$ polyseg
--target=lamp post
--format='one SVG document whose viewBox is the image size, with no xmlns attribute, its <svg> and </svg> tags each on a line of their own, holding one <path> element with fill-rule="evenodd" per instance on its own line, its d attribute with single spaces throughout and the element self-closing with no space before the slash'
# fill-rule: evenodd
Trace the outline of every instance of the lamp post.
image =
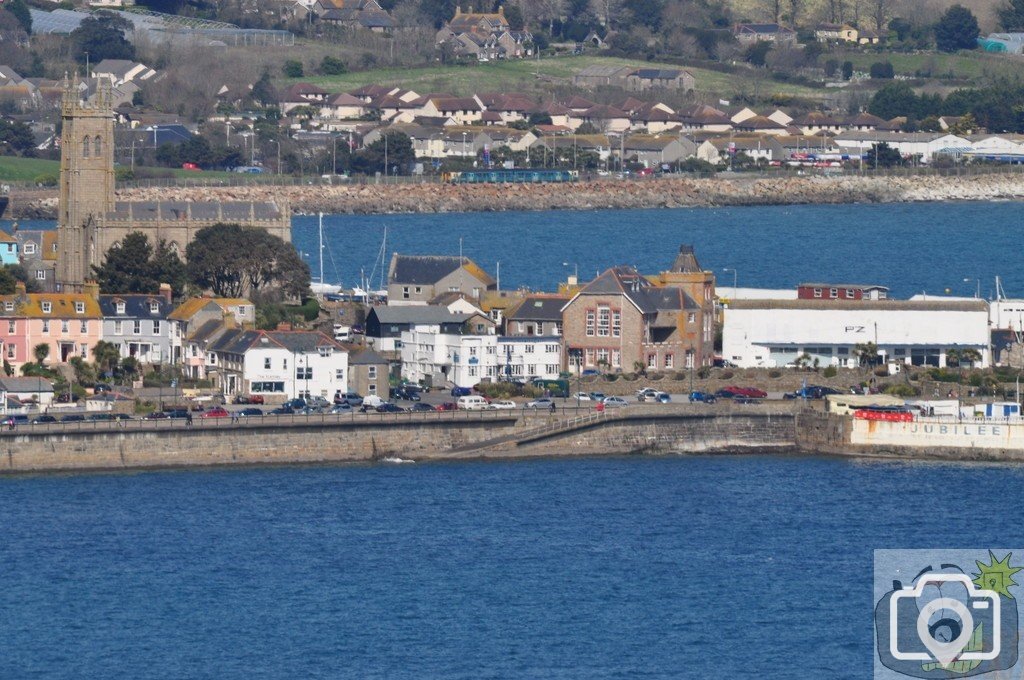
<svg viewBox="0 0 1024 680">
<path fill-rule="evenodd" d="M 270 140 L 277 145 L 277 157 L 276 174 L 279 175 L 281 174 L 281 148 L 279 140 Z"/>
<path fill-rule="evenodd" d="M 578 263 L 572 263 L 574 268 L 574 278 L 576 283 L 578 284 Z M 567 267 L 571 264 L 568 262 L 562 262 L 563 267 Z"/>
<path fill-rule="evenodd" d="M 467 150 L 467 133 L 462 131 L 463 152 L 463 156 L 464 160 L 468 155 Z"/>
<path fill-rule="evenodd" d="M 737 280 L 738 274 L 736 268 L 723 268 L 723 273 L 729 272 L 733 273 L 734 282 L 733 289 L 733 299 L 735 299 L 737 292 Z"/>
<path fill-rule="evenodd" d="M 332 175 L 337 174 L 337 162 L 336 151 L 338 135 L 332 135 L 332 166 L 331 173 Z"/>
<path fill-rule="evenodd" d="M 967 277 L 962 279 L 964 283 L 974 281 L 976 284 L 976 288 L 974 298 L 980 298 L 980 279 L 976 278 Z"/>
</svg>

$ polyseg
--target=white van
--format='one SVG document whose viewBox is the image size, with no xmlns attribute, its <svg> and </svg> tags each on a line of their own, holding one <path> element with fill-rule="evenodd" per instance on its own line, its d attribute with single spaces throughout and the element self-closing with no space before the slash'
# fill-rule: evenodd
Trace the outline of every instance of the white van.
<svg viewBox="0 0 1024 680">
<path fill-rule="evenodd" d="M 461 410 L 484 410 L 487 406 L 487 402 L 483 397 L 475 395 L 470 395 L 457 398 L 457 408 Z"/>
</svg>

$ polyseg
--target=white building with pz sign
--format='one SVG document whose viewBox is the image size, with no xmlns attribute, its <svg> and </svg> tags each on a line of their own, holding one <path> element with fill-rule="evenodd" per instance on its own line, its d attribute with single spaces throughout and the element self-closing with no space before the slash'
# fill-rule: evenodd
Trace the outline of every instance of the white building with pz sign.
<svg viewBox="0 0 1024 680">
<path fill-rule="evenodd" d="M 949 350 L 975 350 L 983 357 L 976 366 L 987 367 L 990 362 L 988 305 L 983 300 L 957 301 L 914 301 L 774 300 L 735 300 L 724 312 L 722 357 L 742 368 L 792 366 L 805 355 L 804 361 L 821 366 L 852 367 L 858 365 L 857 346 L 873 343 L 877 346 L 881 362 L 922 366 L 945 366 Z"/>
</svg>

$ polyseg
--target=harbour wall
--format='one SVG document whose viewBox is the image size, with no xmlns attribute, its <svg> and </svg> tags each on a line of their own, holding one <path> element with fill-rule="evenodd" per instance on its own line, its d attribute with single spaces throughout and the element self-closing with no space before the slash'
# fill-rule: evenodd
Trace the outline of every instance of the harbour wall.
<svg viewBox="0 0 1024 680">
<path fill-rule="evenodd" d="M 638 405 L 611 415 L 571 409 L 553 415 L 513 412 L 390 415 L 384 416 L 300 417 L 233 423 L 225 419 L 212 423 L 197 421 L 191 428 L 182 423 L 131 421 L 123 425 L 91 422 L 71 430 L 53 426 L 21 426 L 17 431 L 0 434 L 0 474 L 69 471 L 129 470 L 234 465 L 307 464 L 378 461 L 393 458 L 423 461 L 590 455 L 735 452 L 796 450 L 794 418 L 791 407 L 755 406 L 709 410 L 702 405 L 673 407 Z"/>
<path fill-rule="evenodd" d="M 973 172 L 969 174 L 925 174 L 763 177 L 748 175 L 709 178 L 681 177 L 629 180 L 604 179 L 563 184 L 502 184 L 456 185 L 411 179 L 400 183 L 267 185 L 261 184 L 226 186 L 160 186 L 124 188 L 117 191 L 118 200 L 207 201 L 261 201 L 271 197 L 287 201 L 293 210 L 310 213 L 320 211 L 338 214 L 371 214 L 616 209 L 741 206 L 797 204 L 826 204 L 966 200 L 1024 199 L 1024 172 Z M 57 214 L 57 192 L 13 189 L 8 213 L 15 218 L 55 219 Z"/>
</svg>

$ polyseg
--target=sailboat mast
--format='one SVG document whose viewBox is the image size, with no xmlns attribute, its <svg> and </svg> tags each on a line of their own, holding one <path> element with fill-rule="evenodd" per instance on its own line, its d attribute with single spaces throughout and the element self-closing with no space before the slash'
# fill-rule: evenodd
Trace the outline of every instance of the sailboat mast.
<svg viewBox="0 0 1024 680">
<path fill-rule="evenodd" d="M 324 248 L 323 237 L 323 214 L 321 211 L 319 214 L 319 263 L 320 283 L 322 289 L 324 282 L 324 275 L 323 252 Z"/>
</svg>

